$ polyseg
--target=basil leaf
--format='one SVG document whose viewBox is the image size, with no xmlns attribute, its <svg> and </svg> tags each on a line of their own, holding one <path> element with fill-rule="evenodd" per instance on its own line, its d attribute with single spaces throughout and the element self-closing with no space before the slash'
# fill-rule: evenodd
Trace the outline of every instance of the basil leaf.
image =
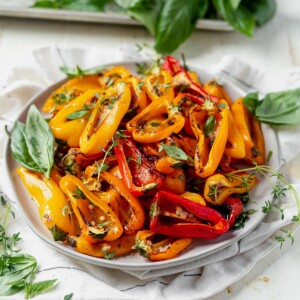
<svg viewBox="0 0 300 300">
<path fill-rule="evenodd" d="M 222 15 L 224 19 L 238 31 L 239 31 L 248 36 L 251 37 L 253 36 L 253 32 L 255 25 L 255 21 L 254 17 L 250 11 L 245 7 L 243 5 L 239 5 L 238 8 L 234 9 L 232 7 L 230 1 L 226 0 L 213 0 L 214 7 L 215 7 L 218 12 Z"/>
<path fill-rule="evenodd" d="M 246 107 L 260 122 L 272 125 L 287 125 L 300 124 L 300 88 L 295 89 L 287 91 L 272 93 L 267 94 L 263 100 L 259 101 L 257 93 L 251 93 L 246 96 L 243 100 L 243 102 Z"/>
<path fill-rule="evenodd" d="M 6 264 L 10 266 L 11 270 L 0 277 L 0 296 L 7 296 L 12 295 L 17 293 L 24 288 L 24 284 L 21 283 L 32 274 L 35 270 L 37 266 L 36 259 L 30 255 L 20 254 L 15 256 L 11 256 L 7 258 Z"/>
<path fill-rule="evenodd" d="M 55 140 L 52 132 L 48 124 L 42 117 L 36 107 L 33 104 L 30 108 L 27 116 L 25 132 L 28 151 L 33 161 L 38 165 L 40 170 L 49 178 L 50 176 L 50 171 L 54 162 L 54 150 Z"/>
<path fill-rule="evenodd" d="M 73 120 L 78 119 L 84 117 L 88 112 L 89 114 L 89 110 L 87 109 L 81 109 L 83 110 L 79 110 L 72 113 L 66 117 L 66 119 L 71 120 Z"/>
<path fill-rule="evenodd" d="M 241 0 L 230 0 L 231 7 L 234 9 L 237 9 L 239 7 Z"/>
<path fill-rule="evenodd" d="M 198 17 L 199 19 L 203 18 L 206 14 L 208 10 L 209 6 L 209 1 L 207 0 L 198 0 Z"/>
<path fill-rule="evenodd" d="M 158 53 L 167 54 L 172 52 L 191 35 L 194 30 L 197 19 L 198 9 L 198 0 L 169 0 L 164 2 L 165 4 L 160 15 L 157 27 L 155 48 Z"/>
<path fill-rule="evenodd" d="M 260 102 L 258 97 L 258 93 L 249 93 L 244 97 L 242 101 L 245 106 L 246 106 L 247 110 L 254 114 L 256 109 Z"/>
<path fill-rule="evenodd" d="M 206 138 L 210 137 L 213 132 L 214 132 L 216 125 L 216 120 L 214 116 L 215 115 L 210 115 L 205 122 L 204 127 L 204 134 Z"/>
<path fill-rule="evenodd" d="M 125 9 L 128 14 L 135 19 L 143 24 L 149 31 L 153 36 L 156 32 L 156 28 L 158 21 L 160 13 L 164 4 L 164 0 L 114 0 L 118 5 Z"/>
<path fill-rule="evenodd" d="M 73 78 L 80 77 L 88 75 L 95 75 L 100 74 L 108 68 L 109 67 L 105 67 L 101 66 L 83 70 L 78 66 L 75 68 L 65 66 L 61 66 L 60 69 L 62 72 L 66 74 L 69 78 Z"/>
<path fill-rule="evenodd" d="M 249 0 L 243 0 L 243 5 L 253 14 L 257 24 L 261 26 L 268 22 L 274 15 L 276 11 L 276 2 L 273 0 L 255 0 L 257 1 Z"/>
<path fill-rule="evenodd" d="M 104 11 L 105 5 L 110 1 L 108 0 L 57 0 L 37 0 L 32 7 L 37 8 L 42 8 L 63 9 L 72 10 L 89 11 Z"/>
<path fill-rule="evenodd" d="M 274 125 L 285 125 L 300 124 L 300 88 L 283 92 L 279 92 L 267 94 L 259 106 L 255 109 L 255 115 L 259 121 L 269 124 Z"/>
<path fill-rule="evenodd" d="M 61 229 L 56 225 L 53 226 L 53 227 L 49 229 L 52 235 L 54 240 L 57 241 L 64 241 L 66 238 L 68 234 L 68 233 Z"/>
<path fill-rule="evenodd" d="M 43 293 L 45 291 L 54 286 L 57 282 L 57 280 L 55 279 L 53 280 L 47 280 L 25 285 L 25 292 L 26 290 L 25 298 L 28 299 Z"/>
<path fill-rule="evenodd" d="M 25 130 L 25 126 L 22 122 L 16 121 L 13 128 L 12 132 L 11 141 L 11 146 L 12 154 L 13 158 L 21 164 L 21 165 L 30 170 L 37 171 L 41 171 L 39 167 L 31 157 L 28 150 L 26 140 Z"/>
<path fill-rule="evenodd" d="M 169 156 L 175 159 L 180 160 L 187 160 L 188 158 L 187 154 L 182 150 L 176 146 L 172 146 L 164 144 L 161 144 L 161 149 L 159 150 L 160 152 L 163 148 Z"/>
<path fill-rule="evenodd" d="M 72 293 L 65 295 L 63 300 L 71 300 L 73 296 L 73 293 Z"/>
</svg>

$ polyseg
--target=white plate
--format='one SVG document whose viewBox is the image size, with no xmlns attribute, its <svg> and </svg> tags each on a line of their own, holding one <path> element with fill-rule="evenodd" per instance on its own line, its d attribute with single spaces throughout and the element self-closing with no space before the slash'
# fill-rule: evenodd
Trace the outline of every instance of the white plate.
<svg viewBox="0 0 300 300">
<path fill-rule="evenodd" d="M 78 253 L 72 248 L 54 242 L 50 233 L 40 219 L 36 205 L 29 195 L 15 170 L 19 164 L 13 160 L 8 142 L 5 146 L 5 168 L 11 189 L 22 217 L 32 230 L 45 242 L 50 246 L 63 253 L 74 258 L 93 264 L 105 267 L 132 270 L 149 270 L 167 268 L 193 261 L 211 254 L 224 248 L 243 237 L 251 231 L 261 222 L 265 215 L 261 212 L 261 208 L 265 201 L 271 200 L 271 187 L 268 181 L 264 178 L 259 178 L 259 183 L 250 194 L 252 202 L 246 209 L 256 209 L 258 213 L 252 214 L 242 230 L 232 230 L 225 234 L 214 240 L 205 240 L 203 239 L 195 240 L 188 250 L 172 260 L 157 262 L 151 262 L 142 257 L 138 254 L 131 254 L 127 256 L 108 260 L 93 257 Z M 276 137 L 274 132 L 269 126 L 263 125 L 262 127 L 266 143 L 266 153 L 272 150 L 273 154 L 269 163 L 273 168 L 277 169 L 278 165 L 278 149 Z M 36 96 L 25 106 L 18 119 L 23 122 L 26 120 L 28 110 L 31 104 L 35 104 L 40 110 L 49 95 L 63 83 L 63 80 L 53 85 Z M 226 90 L 233 100 L 243 96 L 244 92 L 226 80 L 222 80 Z M 190 68 L 197 72 L 203 83 L 215 77 L 206 71 L 195 68 Z M 120 62 L 120 64 L 125 66 L 134 73 L 136 69 L 135 64 L 131 62 Z"/>
</svg>

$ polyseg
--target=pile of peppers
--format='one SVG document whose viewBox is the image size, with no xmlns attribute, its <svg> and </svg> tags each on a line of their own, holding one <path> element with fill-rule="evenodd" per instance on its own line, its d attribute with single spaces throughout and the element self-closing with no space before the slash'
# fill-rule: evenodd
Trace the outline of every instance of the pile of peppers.
<svg viewBox="0 0 300 300">
<path fill-rule="evenodd" d="M 161 64 L 157 63 L 142 76 L 138 77 L 132 74 L 123 66 L 112 67 L 97 75 L 89 75 L 71 79 L 52 94 L 46 101 L 42 112 L 52 115 L 49 124 L 56 140 L 55 163 L 49 180 L 42 174 L 19 167 L 17 171 L 32 198 L 36 200 L 41 218 L 56 240 L 69 245 L 84 254 L 109 259 L 136 251 L 152 261 L 168 260 L 177 256 L 189 246 L 194 239 L 216 239 L 233 228 L 237 218 L 243 211 L 242 196 L 248 193 L 258 182 L 255 176 L 238 170 L 236 164 L 263 164 L 265 160 L 264 140 L 259 122 L 248 112 L 240 98 L 233 102 L 222 86 L 214 80 L 202 84 L 196 73 L 188 70 L 172 57 L 167 55 Z"/>
</svg>

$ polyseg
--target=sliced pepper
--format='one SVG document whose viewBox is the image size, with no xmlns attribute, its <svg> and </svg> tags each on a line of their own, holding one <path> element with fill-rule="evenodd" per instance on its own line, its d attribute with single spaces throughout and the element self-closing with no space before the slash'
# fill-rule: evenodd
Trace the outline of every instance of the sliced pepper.
<svg viewBox="0 0 300 300">
<path fill-rule="evenodd" d="M 148 96 L 151 100 L 151 101 L 155 101 L 161 99 L 162 97 L 168 99 L 170 101 L 174 99 L 174 92 L 172 84 L 172 78 L 169 72 L 162 70 L 157 74 L 156 73 L 152 73 L 146 76 L 145 81 L 145 89 Z"/>
<path fill-rule="evenodd" d="M 106 201 L 96 196 L 88 190 L 80 179 L 71 175 L 67 175 L 61 179 L 60 186 L 62 190 L 70 200 L 74 212 L 78 220 L 81 232 L 81 236 L 91 243 L 95 243 L 102 240 L 107 241 L 112 241 L 117 239 L 122 235 L 123 231 L 122 225 L 116 214 L 114 212 L 108 205 Z"/>
<path fill-rule="evenodd" d="M 226 146 L 224 153 L 225 155 L 233 158 L 240 159 L 244 158 L 246 156 L 245 145 L 243 137 L 239 131 L 237 127 L 237 125 L 234 119 L 230 110 L 228 112 L 228 136 Z"/>
<path fill-rule="evenodd" d="M 135 196 L 141 196 L 154 191 L 161 187 L 163 178 L 155 169 L 155 166 L 149 161 L 146 158 L 138 149 L 130 138 L 120 138 L 117 145 L 114 149 L 115 154 L 123 180 L 128 190 Z"/>
<path fill-rule="evenodd" d="M 229 221 L 229 228 L 232 228 L 234 225 L 236 221 L 236 219 L 243 211 L 243 205 L 240 199 L 235 197 L 227 197 L 223 203 L 223 205 L 224 205 L 229 208 L 228 223 Z"/>
<path fill-rule="evenodd" d="M 169 100 L 166 98 L 162 98 L 154 101 L 149 105 L 139 114 L 126 124 L 127 129 L 132 135 L 135 140 L 142 143 L 150 143 L 160 141 L 167 138 L 169 136 L 174 132 L 177 133 L 184 127 L 185 120 L 178 109 L 174 109 L 174 106 L 171 106 Z"/>
<path fill-rule="evenodd" d="M 126 255 L 133 251 L 132 247 L 134 246 L 135 242 L 135 234 L 131 235 L 124 235 L 117 239 L 113 241 L 105 242 L 91 243 L 82 237 L 69 236 L 68 241 L 70 246 L 75 248 L 78 252 L 92 256 L 101 258 L 112 259 L 110 258 Z"/>
<path fill-rule="evenodd" d="M 122 66 L 116 66 L 104 71 L 100 77 L 99 75 L 99 80 L 98 78 L 100 84 L 103 89 L 106 89 L 119 82 L 129 77 L 130 76 L 130 72 L 126 67 Z"/>
<path fill-rule="evenodd" d="M 90 75 L 88 76 L 78 77 L 71 79 L 51 94 L 45 103 L 42 109 L 44 113 L 56 113 L 73 100 L 81 94 L 91 89 L 99 89 L 100 85 L 98 79 L 98 75 Z"/>
<path fill-rule="evenodd" d="M 55 241 L 62 241 L 66 239 L 67 235 L 75 235 L 75 222 L 72 210 L 70 204 L 56 182 L 52 178 L 53 175 L 51 171 L 51 179 L 47 179 L 43 174 L 28 170 L 23 167 L 18 167 L 17 171 L 21 179 L 30 195 L 36 202 L 38 206 L 40 216 L 43 222 L 51 232 Z"/>
<path fill-rule="evenodd" d="M 220 85 L 216 80 L 213 80 L 206 82 L 203 87 L 206 92 L 210 95 L 214 96 L 220 99 L 225 99 L 230 107 L 232 107 L 231 106 L 233 102 L 225 90 L 222 85 Z"/>
<path fill-rule="evenodd" d="M 118 83 L 105 91 L 99 98 L 84 130 L 80 138 L 80 148 L 83 153 L 87 155 L 91 155 L 99 153 L 105 149 L 117 130 L 121 121 L 129 107 L 131 99 L 130 88 L 123 83 Z"/>
<path fill-rule="evenodd" d="M 101 177 L 113 187 L 121 196 L 122 215 L 121 220 L 122 224 L 124 228 L 124 234 L 131 234 L 143 228 L 145 220 L 145 215 L 144 210 L 139 200 L 129 192 L 124 182 L 120 179 L 113 175 L 105 171 L 101 173 Z"/>
<path fill-rule="evenodd" d="M 257 178 L 252 174 L 244 173 L 240 173 L 230 177 L 221 174 L 217 174 L 213 175 L 206 179 L 204 190 L 204 196 L 205 200 L 211 204 L 216 205 L 221 205 L 225 200 L 228 197 L 232 194 L 242 194 L 251 190 L 255 186 L 257 182 Z"/>
<path fill-rule="evenodd" d="M 204 206 L 177 195 L 164 191 L 159 191 L 153 199 L 150 209 L 150 230 L 154 232 L 174 237 L 189 238 L 200 238 L 213 239 L 228 231 L 229 227 L 228 221 L 217 211 L 209 207 Z"/>
<path fill-rule="evenodd" d="M 179 168 L 180 169 L 174 169 L 173 172 L 166 175 L 163 181 L 161 189 L 172 193 L 180 195 L 180 194 L 184 193 L 185 189 L 186 179 L 185 173 L 184 173 L 183 169 Z"/>
<path fill-rule="evenodd" d="M 243 137 L 245 145 L 246 155 L 246 159 L 252 164 L 254 160 L 258 164 L 265 164 L 265 147 L 263 135 L 259 121 L 247 110 L 242 101 L 242 98 L 239 98 L 231 107 L 232 114 L 235 120 L 237 127 L 239 131 Z"/>
<path fill-rule="evenodd" d="M 225 106 L 220 106 L 209 101 L 206 105 L 196 107 L 191 110 L 190 117 L 191 125 L 197 140 L 196 152 L 194 161 L 195 165 L 196 174 L 203 178 L 210 176 L 215 172 L 222 158 L 226 145 L 228 134 L 228 108 Z"/>
<path fill-rule="evenodd" d="M 65 140 L 70 147 L 78 147 L 80 137 L 85 127 L 88 122 L 88 119 L 96 101 L 97 101 L 100 90 L 88 90 L 75 99 L 62 109 L 50 120 L 49 125 L 54 135 L 58 139 Z"/>
<path fill-rule="evenodd" d="M 152 261 L 160 261 L 174 258 L 182 252 L 192 243 L 192 239 L 180 238 L 179 239 L 166 237 L 158 241 L 154 241 L 157 236 L 157 234 L 149 230 L 143 230 L 136 233 L 135 244 L 133 249 L 137 250 L 142 256 L 148 258 Z"/>
<path fill-rule="evenodd" d="M 185 92 L 195 96 L 194 97 L 190 97 L 192 101 L 193 101 L 198 104 L 203 104 L 204 100 L 208 99 L 213 102 L 218 102 L 219 98 L 209 94 L 205 91 L 205 89 L 198 84 L 194 82 L 188 72 L 183 69 L 182 69 L 175 74 L 173 78 L 173 84 L 175 88 L 181 92 Z"/>
</svg>

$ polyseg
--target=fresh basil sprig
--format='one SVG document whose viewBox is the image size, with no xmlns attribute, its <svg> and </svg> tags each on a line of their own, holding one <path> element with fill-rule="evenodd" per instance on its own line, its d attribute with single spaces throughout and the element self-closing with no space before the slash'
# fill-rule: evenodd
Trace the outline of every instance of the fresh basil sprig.
<svg viewBox="0 0 300 300">
<path fill-rule="evenodd" d="M 48 179 L 50 176 L 50 171 L 54 162 L 54 150 L 55 140 L 52 132 L 47 122 L 43 118 L 36 107 L 33 104 L 30 108 L 27 116 L 26 125 L 18 121 L 15 122 L 11 137 L 11 149 L 13 158 L 26 168 L 31 170 L 40 172 L 45 174 Z"/>
<path fill-rule="evenodd" d="M 80 10 L 92 10 L 97 11 L 102 10 L 106 11 L 112 10 L 127 14 L 143 24 L 151 34 L 155 36 L 155 49 L 162 54 L 169 54 L 175 50 L 191 35 L 195 28 L 197 19 L 207 18 L 212 19 L 220 19 L 220 16 L 238 31 L 248 36 L 252 36 L 256 25 L 261 27 L 272 18 L 276 10 L 276 4 L 275 0 L 116 0 L 112 1 L 108 0 L 36 0 L 33 7 L 54 8 Z M 81 72 L 73 69 L 67 72 L 72 76 L 82 76 Z"/>
<path fill-rule="evenodd" d="M 69 78 L 73 78 L 80 77 L 88 75 L 95 75 L 100 74 L 108 68 L 109 67 L 105 67 L 101 66 L 83 70 L 78 66 L 77 66 L 74 68 L 65 66 L 61 66 L 60 69 L 62 72 L 66 74 Z"/>
<path fill-rule="evenodd" d="M 267 94 L 262 100 L 259 100 L 258 93 L 251 93 L 243 98 L 243 103 L 246 107 L 260 122 L 272 125 L 287 125 L 300 124 L 300 88 L 292 90 Z"/>
</svg>

